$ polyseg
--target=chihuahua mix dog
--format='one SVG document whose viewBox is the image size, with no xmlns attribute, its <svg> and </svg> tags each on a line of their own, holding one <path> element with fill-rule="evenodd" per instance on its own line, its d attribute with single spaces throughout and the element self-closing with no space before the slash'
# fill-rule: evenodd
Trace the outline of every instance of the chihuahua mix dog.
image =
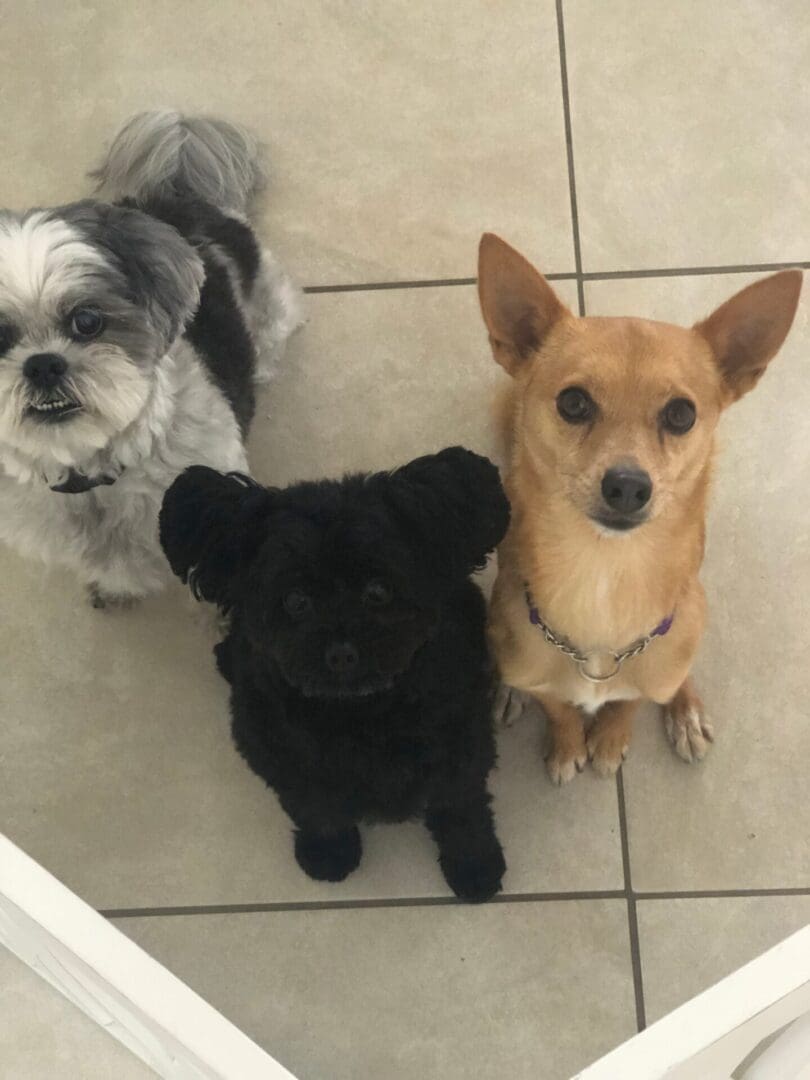
<svg viewBox="0 0 810 1080">
<path fill-rule="evenodd" d="M 512 507 L 511 527 L 499 550 L 499 570 L 490 611 L 490 642 L 505 685 L 527 693 L 542 704 L 549 726 L 548 773 L 555 784 L 567 783 L 590 760 L 599 775 L 614 775 L 627 754 L 635 712 L 644 699 L 663 705 L 668 737 L 683 760 L 701 760 L 714 736 L 689 672 L 704 626 L 706 601 L 698 576 L 704 549 L 705 516 L 715 428 L 722 411 L 754 386 L 782 344 L 794 318 L 802 282 L 801 271 L 786 270 L 748 286 L 691 329 L 637 318 L 574 317 L 542 275 L 500 238 L 487 233 L 479 246 L 480 302 L 495 359 L 513 378 L 504 419 L 510 446 L 506 488 Z"/>
</svg>

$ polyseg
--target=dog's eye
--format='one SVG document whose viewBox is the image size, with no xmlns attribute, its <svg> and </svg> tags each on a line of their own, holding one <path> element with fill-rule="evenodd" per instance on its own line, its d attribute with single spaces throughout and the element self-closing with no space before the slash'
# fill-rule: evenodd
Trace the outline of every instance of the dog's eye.
<svg viewBox="0 0 810 1080">
<path fill-rule="evenodd" d="M 696 418 L 696 409 L 694 403 L 685 398 L 675 398 L 668 402 L 660 414 L 662 426 L 672 434 L 681 435 L 687 433 L 694 425 Z"/>
<path fill-rule="evenodd" d="M 362 601 L 366 606 L 375 607 L 380 607 L 390 603 L 392 596 L 392 591 L 384 582 L 377 580 L 372 580 L 364 588 L 362 594 Z"/>
<path fill-rule="evenodd" d="M 312 600 L 307 594 L 300 590 L 293 590 L 284 597 L 283 605 L 288 614 L 294 618 L 300 618 L 307 614 L 312 608 Z"/>
<path fill-rule="evenodd" d="M 596 412 L 596 406 L 592 398 L 583 388 L 573 386 L 562 390 L 557 398 L 557 408 L 560 415 L 566 422 L 573 424 L 588 422 Z"/>
<path fill-rule="evenodd" d="M 102 315 L 94 309 L 88 308 L 76 308 L 71 315 L 71 331 L 77 338 L 88 339 L 97 336 L 103 328 L 104 322 Z"/>
<path fill-rule="evenodd" d="M 14 343 L 15 339 L 15 332 L 12 326 L 0 324 L 0 355 L 7 351 Z"/>
</svg>

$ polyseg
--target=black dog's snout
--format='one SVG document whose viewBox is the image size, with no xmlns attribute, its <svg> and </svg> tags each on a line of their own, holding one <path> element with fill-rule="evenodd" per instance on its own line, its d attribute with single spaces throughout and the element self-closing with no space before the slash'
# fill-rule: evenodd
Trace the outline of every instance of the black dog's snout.
<svg viewBox="0 0 810 1080">
<path fill-rule="evenodd" d="M 602 494 L 607 506 L 620 513 L 627 514 L 639 511 L 649 502 L 652 492 L 652 483 L 648 474 L 643 470 L 624 468 L 612 468 L 605 472 L 601 485 Z"/>
<path fill-rule="evenodd" d="M 354 670 L 359 662 L 359 654 L 355 646 L 349 642 L 333 642 L 326 648 L 325 659 L 327 667 L 336 674 L 347 674 Z"/>
<path fill-rule="evenodd" d="M 68 366 L 64 357 L 55 353 L 41 353 L 30 355 L 25 361 L 23 367 L 23 374 L 37 387 L 43 389 L 49 389 L 54 387 L 66 373 Z"/>
</svg>

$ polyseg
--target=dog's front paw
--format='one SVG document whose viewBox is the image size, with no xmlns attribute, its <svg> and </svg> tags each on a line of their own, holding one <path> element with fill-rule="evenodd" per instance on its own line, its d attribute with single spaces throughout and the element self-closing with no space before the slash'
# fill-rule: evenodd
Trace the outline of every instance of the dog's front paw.
<svg viewBox="0 0 810 1080">
<path fill-rule="evenodd" d="M 299 830 L 295 835 L 295 856 L 299 865 L 307 875 L 316 880 L 335 882 L 343 881 L 359 864 L 362 853 L 362 844 L 359 830 L 354 827 L 341 832 L 332 834 L 311 833 Z"/>
<path fill-rule="evenodd" d="M 490 899 L 499 892 L 506 866 L 502 850 L 498 844 L 486 852 L 473 855 L 464 855 L 441 853 L 440 858 L 440 865 L 448 885 L 459 899 L 473 903 L 481 903 Z"/>
<path fill-rule="evenodd" d="M 569 782 L 579 773 L 583 772 L 588 759 L 588 753 L 582 733 L 578 732 L 570 739 L 552 739 L 552 743 L 545 757 L 545 762 L 548 775 L 552 782 L 557 786 L 561 786 Z"/>
<path fill-rule="evenodd" d="M 714 734 L 712 725 L 705 715 L 703 703 L 688 680 L 664 709 L 665 727 L 669 740 L 679 757 L 688 763 L 702 760 L 708 751 L 710 744 L 714 742 Z"/>
<path fill-rule="evenodd" d="M 595 772 L 603 778 L 608 778 L 616 774 L 626 757 L 629 747 L 628 732 L 621 727 L 613 726 L 599 726 L 598 718 L 587 738 L 587 746 L 588 754 Z"/>
<path fill-rule="evenodd" d="M 525 705 L 525 698 L 521 692 L 505 683 L 500 683 L 496 692 L 493 704 L 492 715 L 496 727 L 511 727 L 522 715 Z"/>
</svg>

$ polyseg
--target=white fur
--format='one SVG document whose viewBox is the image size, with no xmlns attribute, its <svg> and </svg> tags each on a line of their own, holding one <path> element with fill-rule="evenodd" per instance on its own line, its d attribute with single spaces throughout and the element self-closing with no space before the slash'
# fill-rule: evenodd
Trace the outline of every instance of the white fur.
<svg viewBox="0 0 810 1080">
<path fill-rule="evenodd" d="M 233 413 L 218 389 L 212 385 L 192 348 L 182 340 L 172 355 L 168 355 L 159 363 L 149 402 L 135 423 L 84 463 L 83 471 L 92 476 L 112 469 L 120 474 L 116 482 L 78 495 L 54 493 L 41 478 L 30 477 L 22 483 L 5 472 L 0 473 L 0 538 L 27 555 L 71 568 L 85 584 L 97 586 L 100 592 L 119 598 L 139 597 L 161 587 L 171 577 L 158 540 L 158 513 L 166 488 L 187 465 L 206 464 L 218 469 L 247 471 L 246 455 Z M 4 448 L 0 446 L 0 465 L 7 466 Z"/>
<path fill-rule="evenodd" d="M 0 278 L 3 290 L 3 306 L 11 309 L 11 313 L 26 306 L 35 297 L 47 315 L 52 315 L 60 299 L 68 289 L 80 287 L 90 268 L 104 266 L 104 260 L 100 252 L 85 242 L 69 224 L 59 219 L 47 219 L 45 210 L 29 215 L 23 222 L 12 219 L 0 219 Z"/>
<path fill-rule="evenodd" d="M 123 600 L 138 597 L 160 587 L 171 576 L 158 538 L 158 514 L 166 488 L 190 464 L 204 464 L 223 471 L 248 471 L 245 450 L 234 412 L 189 342 L 179 336 L 164 355 L 156 357 L 165 346 L 146 310 L 140 311 L 105 257 L 104 244 L 95 249 L 59 212 L 37 211 L 21 217 L 0 212 L 0 325 L 12 325 L 15 335 L 0 361 L 0 538 L 27 555 L 68 567 L 97 592 Z M 257 144 L 249 134 L 227 122 L 161 110 L 132 118 L 121 130 L 96 174 L 108 193 L 141 201 L 157 195 L 204 198 L 240 219 L 261 175 Z M 230 272 L 235 295 L 257 349 L 259 379 L 267 379 L 280 361 L 288 336 L 302 323 L 301 294 L 267 250 L 250 296 L 246 299 L 226 252 L 211 250 Z M 62 423 L 42 424 L 29 413 L 43 404 L 42 391 L 24 376 L 25 359 L 37 352 L 59 353 L 68 360 L 62 396 L 83 408 Z M 102 284 L 107 286 L 107 301 L 128 315 L 104 336 L 77 344 L 69 333 L 70 310 L 88 301 Z M 51 486 L 69 479 L 71 469 L 90 479 L 115 478 L 114 482 L 75 494 L 52 491 Z"/>
</svg>

